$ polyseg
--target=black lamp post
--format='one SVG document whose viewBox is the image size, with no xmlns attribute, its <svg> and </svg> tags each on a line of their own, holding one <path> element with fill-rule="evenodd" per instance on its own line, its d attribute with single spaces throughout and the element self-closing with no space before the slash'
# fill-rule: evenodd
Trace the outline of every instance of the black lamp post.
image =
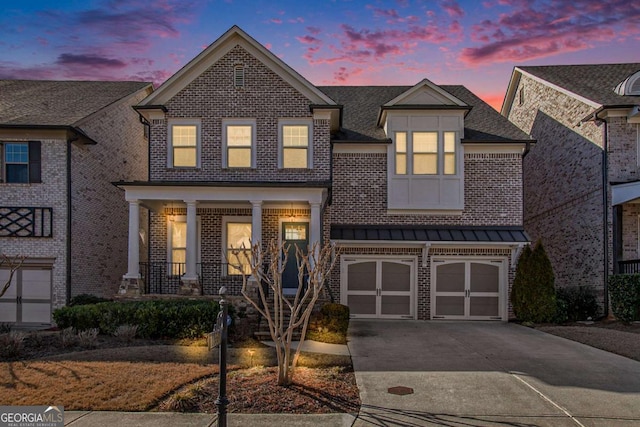
<svg viewBox="0 0 640 427">
<path fill-rule="evenodd" d="M 221 308 L 221 312 L 219 315 L 219 320 L 221 324 L 221 333 L 219 351 L 219 395 L 215 402 L 217 407 L 218 427 L 227 427 L 227 410 L 228 400 L 226 396 L 227 356 L 228 315 L 228 303 L 225 298 L 226 296 L 226 289 L 224 286 L 220 288 L 219 294 L 221 298 L 219 303 Z"/>
</svg>

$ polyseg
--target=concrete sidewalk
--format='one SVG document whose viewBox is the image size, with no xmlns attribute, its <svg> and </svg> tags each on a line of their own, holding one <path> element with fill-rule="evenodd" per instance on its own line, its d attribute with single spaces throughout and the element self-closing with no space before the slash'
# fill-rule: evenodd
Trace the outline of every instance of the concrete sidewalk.
<svg viewBox="0 0 640 427">
<path fill-rule="evenodd" d="M 97 411 L 93 412 L 73 411 L 65 411 L 65 426 L 76 427 L 164 427 L 217 427 L 217 416 L 213 414 L 142 412 L 111 412 Z M 357 414 L 330 414 L 308 415 L 282 414 L 237 414 L 233 413 L 227 415 L 227 427 L 258 427 L 289 426 L 312 427 L 320 426 L 335 427 L 348 427 L 353 425 Z"/>
</svg>

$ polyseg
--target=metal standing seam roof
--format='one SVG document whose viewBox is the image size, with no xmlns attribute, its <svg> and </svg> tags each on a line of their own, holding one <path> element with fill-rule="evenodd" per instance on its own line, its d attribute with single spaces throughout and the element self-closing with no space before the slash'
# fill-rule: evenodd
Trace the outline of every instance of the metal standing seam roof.
<svg viewBox="0 0 640 427">
<path fill-rule="evenodd" d="M 408 226 L 332 225 L 330 236 L 332 240 L 377 241 L 420 241 L 443 242 L 473 242 L 502 243 L 528 243 L 530 239 L 522 227 L 500 226 Z"/>
<path fill-rule="evenodd" d="M 343 106 L 343 123 L 341 131 L 334 139 L 335 141 L 356 142 L 388 142 L 389 140 L 383 129 L 377 126 L 378 115 L 381 106 L 410 89 L 413 86 L 320 86 L 319 89 L 328 95 L 337 103 Z M 459 85 L 440 85 L 439 87 L 472 107 L 465 119 L 465 132 L 464 139 L 481 142 L 504 142 L 532 140 L 529 136 L 466 88 Z"/>
<path fill-rule="evenodd" d="M 72 126 L 82 119 L 123 98 L 151 85 L 147 82 L 117 81 L 61 81 L 39 80 L 0 80 L 0 125 L 13 126 Z"/>
<path fill-rule="evenodd" d="M 618 95 L 615 91 L 618 84 L 640 70 L 640 63 L 625 63 L 621 64 L 595 64 L 573 65 L 529 66 L 520 66 L 516 68 L 590 100 L 601 105 L 640 105 L 640 96 L 628 96 Z"/>
</svg>

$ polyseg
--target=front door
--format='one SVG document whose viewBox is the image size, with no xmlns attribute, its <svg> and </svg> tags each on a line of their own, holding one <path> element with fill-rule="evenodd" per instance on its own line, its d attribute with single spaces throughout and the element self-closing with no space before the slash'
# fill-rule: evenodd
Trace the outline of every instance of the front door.
<svg viewBox="0 0 640 427">
<path fill-rule="evenodd" d="M 459 319 L 498 320 L 503 318 L 502 297 L 504 285 L 503 270 L 503 261 L 495 260 L 434 260 L 433 265 L 435 269 L 432 300 L 432 319 Z"/>
<path fill-rule="evenodd" d="M 306 254 L 308 249 L 309 241 L 309 222 L 284 222 L 282 225 L 282 241 L 288 245 L 288 254 L 286 263 L 282 278 L 283 288 L 284 295 L 294 295 L 298 288 L 299 284 L 297 258 L 296 257 L 296 246 L 302 250 Z"/>
</svg>

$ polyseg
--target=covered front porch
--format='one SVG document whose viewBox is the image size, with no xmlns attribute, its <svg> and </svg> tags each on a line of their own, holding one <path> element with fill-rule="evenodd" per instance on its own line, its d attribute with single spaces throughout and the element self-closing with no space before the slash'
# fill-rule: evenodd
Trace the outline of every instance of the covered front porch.
<svg viewBox="0 0 640 427">
<path fill-rule="evenodd" d="M 636 274 L 640 273 L 640 181 L 612 185 L 613 225 L 614 273 L 623 274 Z"/>
<path fill-rule="evenodd" d="M 117 185 L 125 191 L 125 197 L 129 204 L 128 264 L 120 289 L 121 294 L 153 293 L 157 294 L 216 295 L 222 285 L 226 286 L 229 294 L 239 294 L 242 286 L 242 270 L 248 273 L 247 266 L 238 266 L 236 260 L 229 261 L 232 249 L 249 248 L 253 242 L 286 241 L 305 248 L 322 239 L 324 209 L 328 193 L 327 185 L 291 184 L 284 186 L 262 185 L 244 186 L 236 184 L 179 184 L 124 183 Z M 142 208 L 149 209 L 149 225 L 147 230 L 140 226 Z M 148 254 L 141 254 L 140 247 L 147 237 Z M 295 263 L 295 255 L 289 257 L 289 262 Z"/>
</svg>

